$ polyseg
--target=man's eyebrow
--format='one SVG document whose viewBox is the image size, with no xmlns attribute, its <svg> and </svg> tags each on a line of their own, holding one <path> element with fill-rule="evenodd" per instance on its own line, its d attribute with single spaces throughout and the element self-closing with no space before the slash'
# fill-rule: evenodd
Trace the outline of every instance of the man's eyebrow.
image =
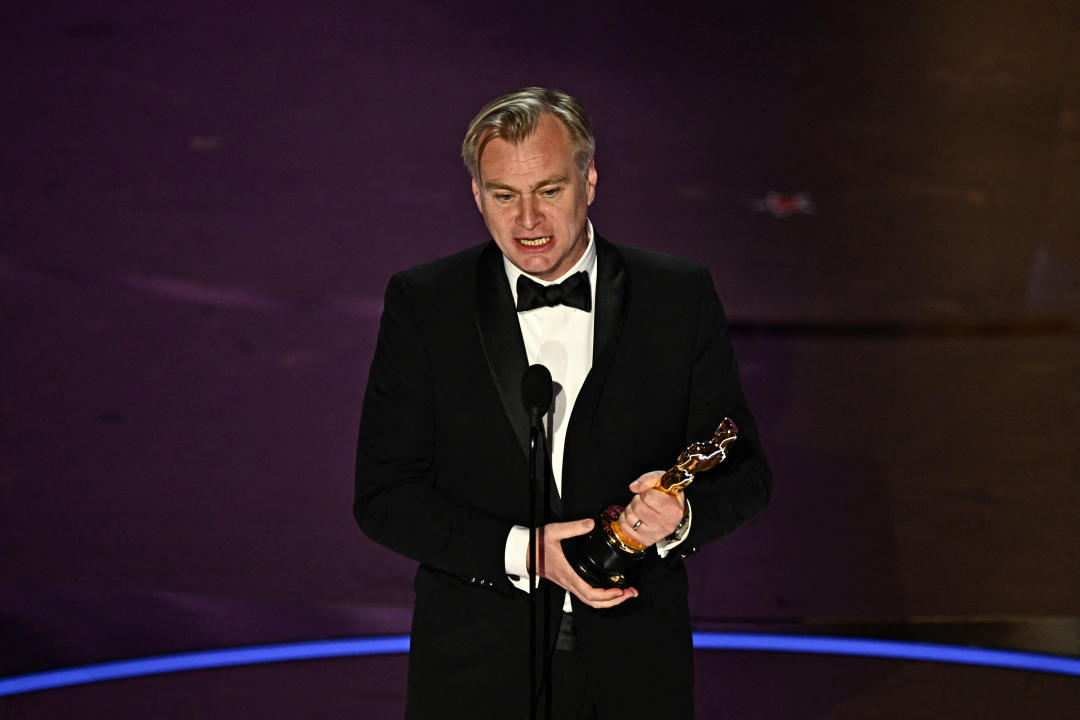
<svg viewBox="0 0 1080 720">
<path fill-rule="evenodd" d="M 544 186 L 565 183 L 568 177 L 562 175 L 559 175 L 544 179 L 534 185 L 531 189 L 532 192 Z M 509 185 L 497 182 L 484 182 L 484 190 L 505 190 L 513 192 L 521 192 L 516 188 Z"/>
</svg>

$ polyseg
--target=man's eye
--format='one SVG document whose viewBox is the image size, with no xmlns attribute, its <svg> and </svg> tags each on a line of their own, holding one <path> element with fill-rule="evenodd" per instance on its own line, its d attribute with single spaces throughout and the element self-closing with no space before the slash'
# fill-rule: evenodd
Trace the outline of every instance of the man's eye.
<svg viewBox="0 0 1080 720">
<path fill-rule="evenodd" d="M 554 197 L 559 194 L 560 188 L 550 188 L 542 191 L 542 196 L 550 198 Z"/>
<path fill-rule="evenodd" d="M 496 199 L 501 202 L 509 202 L 512 197 L 510 194 L 504 193 L 502 194 L 497 194 Z"/>
</svg>

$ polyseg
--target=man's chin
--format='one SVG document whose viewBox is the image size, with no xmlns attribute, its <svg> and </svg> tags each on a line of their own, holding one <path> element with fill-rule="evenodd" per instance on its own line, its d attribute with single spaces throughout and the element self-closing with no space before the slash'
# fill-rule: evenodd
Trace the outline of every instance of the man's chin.
<svg viewBox="0 0 1080 720">
<path fill-rule="evenodd" d="M 527 274 L 544 279 L 552 270 L 552 266 L 550 262 L 547 258 L 534 256 L 528 256 L 521 258 L 515 263 L 520 270 Z"/>
</svg>

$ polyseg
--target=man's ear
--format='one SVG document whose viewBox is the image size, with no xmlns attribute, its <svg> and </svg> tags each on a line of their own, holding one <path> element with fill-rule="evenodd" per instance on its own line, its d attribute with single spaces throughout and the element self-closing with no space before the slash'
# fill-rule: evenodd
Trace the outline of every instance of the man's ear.
<svg viewBox="0 0 1080 720">
<path fill-rule="evenodd" d="M 475 178 L 471 182 L 472 191 L 478 210 L 483 213 L 480 194 L 480 190 L 477 184 Z"/>
<path fill-rule="evenodd" d="M 585 178 L 586 182 L 587 205 L 591 205 L 594 199 L 597 180 L 597 172 L 595 166 L 594 160 L 590 159 L 589 167 L 588 167 Z"/>
</svg>

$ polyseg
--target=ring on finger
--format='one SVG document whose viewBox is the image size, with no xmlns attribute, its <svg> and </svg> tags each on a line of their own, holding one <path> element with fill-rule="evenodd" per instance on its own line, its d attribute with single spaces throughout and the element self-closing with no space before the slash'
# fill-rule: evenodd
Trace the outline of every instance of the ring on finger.
<svg viewBox="0 0 1080 720">
<path fill-rule="evenodd" d="M 635 530 L 635 531 L 639 529 L 643 522 L 640 518 L 633 524 L 632 529 Z"/>
</svg>

